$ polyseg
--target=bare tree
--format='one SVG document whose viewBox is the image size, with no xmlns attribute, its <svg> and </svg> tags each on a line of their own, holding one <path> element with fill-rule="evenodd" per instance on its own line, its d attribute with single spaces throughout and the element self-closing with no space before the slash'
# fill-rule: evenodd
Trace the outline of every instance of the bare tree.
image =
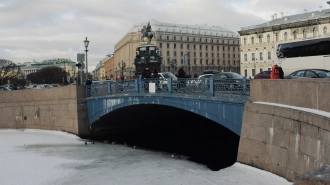
<svg viewBox="0 0 330 185">
<path fill-rule="evenodd" d="M 16 64 L 11 61 L 3 59 L 0 59 L 0 84 L 5 84 L 9 82 L 7 81 L 14 78 L 18 78 L 22 75 L 20 67 L 16 65 Z"/>
</svg>

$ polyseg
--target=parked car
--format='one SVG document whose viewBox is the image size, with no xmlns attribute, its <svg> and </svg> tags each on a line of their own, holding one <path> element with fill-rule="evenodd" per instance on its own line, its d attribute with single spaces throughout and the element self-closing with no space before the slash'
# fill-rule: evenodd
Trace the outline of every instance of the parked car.
<svg viewBox="0 0 330 185">
<path fill-rule="evenodd" d="M 37 84 L 32 84 L 28 86 L 27 85 L 27 89 L 34 89 L 39 85 Z"/>
<path fill-rule="evenodd" d="M 9 87 L 4 86 L 0 86 L 0 91 L 11 91 L 11 89 L 7 88 Z"/>
<path fill-rule="evenodd" d="M 254 76 L 254 79 L 270 79 L 270 77 L 271 71 L 263 71 L 259 73 Z"/>
<path fill-rule="evenodd" d="M 172 78 L 172 88 L 177 88 L 178 79 L 173 73 L 169 72 L 162 72 L 158 73 L 160 80 L 161 78 L 160 84 L 160 88 L 168 88 L 167 83 L 168 85 L 168 78 Z"/>
<path fill-rule="evenodd" d="M 205 70 L 204 69 L 203 74 L 216 74 L 220 72 L 216 70 L 215 70 Z"/>
<path fill-rule="evenodd" d="M 51 86 L 56 87 L 60 87 L 60 85 L 56 84 L 50 84 Z"/>
<path fill-rule="evenodd" d="M 303 78 L 330 78 L 330 70 L 320 69 L 302 69 L 304 70 L 299 70 L 295 71 L 288 75 L 284 76 L 284 79 L 288 79 Z"/>
<path fill-rule="evenodd" d="M 220 87 L 234 89 L 232 88 L 237 88 L 242 86 L 243 79 L 244 77 L 237 73 L 233 72 L 223 72 L 213 75 L 214 83 L 215 87 Z M 246 79 L 247 83 L 246 82 L 246 87 L 249 88 L 249 79 Z"/>
</svg>

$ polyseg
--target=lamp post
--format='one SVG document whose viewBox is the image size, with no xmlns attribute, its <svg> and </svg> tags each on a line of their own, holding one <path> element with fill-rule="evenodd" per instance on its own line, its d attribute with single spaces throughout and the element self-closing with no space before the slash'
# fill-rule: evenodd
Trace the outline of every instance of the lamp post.
<svg viewBox="0 0 330 185">
<path fill-rule="evenodd" d="M 87 36 L 85 41 L 84 39 L 84 43 L 86 50 L 85 49 L 86 55 L 86 81 L 88 78 L 88 68 L 87 55 L 88 50 L 87 50 L 89 43 L 88 39 L 87 41 Z"/>
<path fill-rule="evenodd" d="M 126 64 L 123 60 L 121 63 L 121 66 L 119 61 L 118 66 L 120 70 L 121 68 L 121 76 L 122 74 L 121 80 L 124 80 L 123 72 L 125 67 L 126 67 Z"/>
<path fill-rule="evenodd" d="M 175 59 L 172 59 L 170 62 L 170 64 L 173 69 L 173 74 L 175 74 L 174 69 L 177 65 L 177 63 Z"/>
</svg>

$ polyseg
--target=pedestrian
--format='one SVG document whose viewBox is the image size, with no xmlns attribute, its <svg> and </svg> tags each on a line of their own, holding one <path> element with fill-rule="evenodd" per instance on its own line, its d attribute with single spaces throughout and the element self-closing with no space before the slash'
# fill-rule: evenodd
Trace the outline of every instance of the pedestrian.
<svg viewBox="0 0 330 185">
<path fill-rule="evenodd" d="M 156 69 L 154 69 L 152 74 L 152 78 L 159 78 L 158 70 Z"/>
<path fill-rule="evenodd" d="M 89 77 L 86 81 L 86 85 L 92 85 L 92 82 L 90 78 Z"/>
<path fill-rule="evenodd" d="M 279 73 L 280 79 L 284 79 L 284 72 L 282 68 L 282 67 L 279 66 L 278 69 L 279 67 Z"/>
<path fill-rule="evenodd" d="M 272 79 L 280 79 L 280 72 L 279 68 L 277 64 L 276 64 L 272 67 L 272 71 L 270 76 L 271 78 Z"/>
<path fill-rule="evenodd" d="M 145 79 L 143 80 L 150 78 L 151 77 L 151 73 L 149 69 L 149 65 L 148 67 L 147 65 L 142 73 L 142 79 Z"/>
<path fill-rule="evenodd" d="M 151 73 L 149 69 L 149 66 L 145 66 L 145 69 L 142 73 L 141 77 L 144 81 L 143 84 L 145 92 L 149 92 L 149 88 L 148 79 L 151 78 Z"/>
<path fill-rule="evenodd" d="M 181 66 L 178 71 L 178 78 L 187 78 L 188 76 L 187 75 L 183 69 L 183 67 Z"/>
</svg>

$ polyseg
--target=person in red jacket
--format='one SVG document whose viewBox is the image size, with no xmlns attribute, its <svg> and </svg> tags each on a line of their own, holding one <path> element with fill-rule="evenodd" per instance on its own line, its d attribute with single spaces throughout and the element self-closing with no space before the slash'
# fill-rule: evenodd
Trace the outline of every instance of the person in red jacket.
<svg viewBox="0 0 330 185">
<path fill-rule="evenodd" d="M 274 65 L 272 68 L 272 71 L 270 77 L 272 79 L 280 79 L 280 71 L 278 65 Z"/>
</svg>

